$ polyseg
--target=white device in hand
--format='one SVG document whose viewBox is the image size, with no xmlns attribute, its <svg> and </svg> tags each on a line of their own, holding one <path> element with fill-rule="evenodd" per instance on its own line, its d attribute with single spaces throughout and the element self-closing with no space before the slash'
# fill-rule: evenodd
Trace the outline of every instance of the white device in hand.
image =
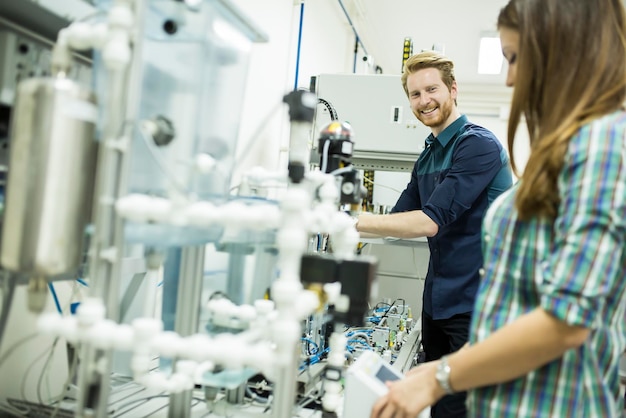
<svg viewBox="0 0 626 418">
<path fill-rule="evenodd" d="M 401 379 L 403 375 L 397 371 L 379 355 L 372 351 L 364 351 L 348 369 L 346 374 L 345 385 L 344 406 L 342 418 L 361 418 L 370 416 L 373 405 L 379 397 L 387 393 L 388 389 L 385 382 Z"/>
<path fill-rule="evenodd" d="M 364 351 L 355 362 L 348 369 L 346 373 L 344 396 L 344 405 L 342 418 L 360 418 L 369 417 L 374 404 L 379 398 L 387 393 L 388 389 L 384 382 L 398 380 L 404 376 L 395 369 L 379 355 L 372 351 Z M 430 414 L 429 408 L 418 415 L 418 418 L 424 417 L 428 417 Z"/>
</svg>

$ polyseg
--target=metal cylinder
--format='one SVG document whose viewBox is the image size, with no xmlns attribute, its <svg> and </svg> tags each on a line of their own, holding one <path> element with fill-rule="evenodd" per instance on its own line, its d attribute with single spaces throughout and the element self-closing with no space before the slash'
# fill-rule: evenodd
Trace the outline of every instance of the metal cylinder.
<svg viewBox="0 0 626 418">
<path fill-rule="evenodd" d="M 96 160 L 98 147 L 95 138 L 95 127 L 97 112 L 95 97 L 90 91 L 71 80 L 63 77 L 51 78 L 34 78 L 25 80 L 19 84 L 12 114 L 9 136 L 10 151 L 0 261 L 3 267 L 11 271 L 40 276 L 54 276 L 72 271 L 80 265 L 86 226 L 91 216 Z"/>
</svg>

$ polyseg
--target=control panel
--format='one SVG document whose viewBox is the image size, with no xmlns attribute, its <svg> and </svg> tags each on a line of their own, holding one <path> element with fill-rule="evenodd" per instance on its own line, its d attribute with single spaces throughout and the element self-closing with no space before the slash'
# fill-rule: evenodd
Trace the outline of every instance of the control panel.
<svg viewBox="0 0 626 418">
<path fill-rule="evenodd" d="M 51 46 L 9 29 L 0 27 L 0 105 L 12 106 L 15 96 L 17 85 L 21 80 L 32 77 L 50 76 Z M 89 65 L 75 61 L 68 77 L 86 85 L 91 84 L 91 69 Z"/>
</svg>

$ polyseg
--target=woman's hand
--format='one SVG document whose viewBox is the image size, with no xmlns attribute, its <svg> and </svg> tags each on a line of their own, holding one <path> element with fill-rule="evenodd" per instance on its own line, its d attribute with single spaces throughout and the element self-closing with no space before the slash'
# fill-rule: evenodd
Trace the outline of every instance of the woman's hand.
<svg viewBox="0 0 626 418">
<path fill-rule="evenodd" d="M 435 376 L 438 361 L 433 361 L 419 366 L 410 370 L 403 379 L 392 382 L 387 382 L 389 392 L 378 400 L 372 409 L 371 418 L 415 418 L 421 411 L 437 402 L 437 401 L 446 394 L 436 381 Z"/>
</svg>

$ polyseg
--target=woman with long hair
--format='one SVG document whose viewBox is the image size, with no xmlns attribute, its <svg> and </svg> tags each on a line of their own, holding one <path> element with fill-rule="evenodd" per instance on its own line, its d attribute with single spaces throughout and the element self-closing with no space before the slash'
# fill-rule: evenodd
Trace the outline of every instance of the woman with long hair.
<svg viewBox="0 0 626 418">
<path fill-rule="evenodd" d="M 405 378 L 389 384 L 389 392 L 374 405 L 372 418 L 410 418 L 448 393 L 468 390 L 468 415 L 474 417 L 544 417 L 621 418 L 625 402 L 619 386 L 618 362 L 626 347 L 626 111 L 626 18 L 622 0 L 511 0 L 500 12 L 498 23 L 503 53 L 509 65 L 506 85 L 514 87 L 508 131 L 509 152 L 520 181 L 494 201 L 483 220 L 483 274 L 472 319 L 468 346 L 438 361 L 428 362 L 408 372 Z M 516 130 L 523 117 L 528 128 L 531 153 L 522 173 L 513 154 Z"/>
</svg>

